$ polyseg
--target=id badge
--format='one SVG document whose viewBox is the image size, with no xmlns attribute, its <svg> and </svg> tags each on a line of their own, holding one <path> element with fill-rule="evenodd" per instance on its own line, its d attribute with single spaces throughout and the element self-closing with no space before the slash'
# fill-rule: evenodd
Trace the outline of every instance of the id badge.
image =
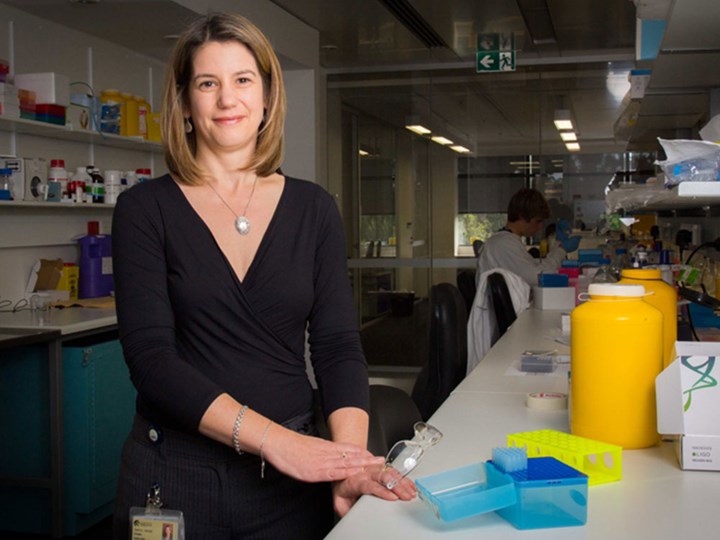
<svg viewBox="0 0 720 540">
<path fill-rule="evenodd" d="M 157 483 L 152 485 L 148 493 L 145 507 L 131 507 L 129 512 L 130 528 L 130 540 L 185 540 L 185 529 L 182 511 L 163 509 L 163 504 L 160 498 L 160 487 Z"/>
<path fill-rule="evenodd" d="M 131 531 L 130 540 L 185 540 L 184 521 L 183 516 L 181 511 L 168 510 L 149 510 L 145 507 L 132 507 L 130 510 L 130 517 Z"/>
</svg>

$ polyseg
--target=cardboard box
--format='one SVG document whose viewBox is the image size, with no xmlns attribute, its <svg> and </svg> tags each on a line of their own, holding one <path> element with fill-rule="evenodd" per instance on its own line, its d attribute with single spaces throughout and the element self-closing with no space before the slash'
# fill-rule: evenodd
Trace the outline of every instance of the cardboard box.
<svg viewBox="0 0 720 540">
<path fill-rule="evenodd" d="M 574 287 L 533 287 L 533 305 L 536 309 L 545 310 L 570 310 L 574 308 L 576 304 L 575 298 L 576 290 Z"/>
<path fill-rule="evenodd" d="M 39 259 L 34 265 L 31 271 L 26 290 L 27 293 L 50 290 L 55 290 L 61 279 L 64 264 L 62 259 Z"/>
<path fill-rule="evenodd" d="M 720 416 L 717 412 L 720 408 L 720 387 L 716 384 L 720 376 L 720 344 L 712 342 L 675 342 L 676 358 L 656 379 L 656 392 L 658 423 L 658 432 L 665 435 L 674 434 L 679 435 L 677 446 L 678 460 L 682 469 L 720 471 Z"/>
</svg>

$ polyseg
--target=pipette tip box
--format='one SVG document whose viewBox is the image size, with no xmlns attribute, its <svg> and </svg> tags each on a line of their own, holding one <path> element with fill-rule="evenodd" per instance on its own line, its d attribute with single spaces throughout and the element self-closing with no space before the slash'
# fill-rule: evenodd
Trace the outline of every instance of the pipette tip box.
<svg viewBox="0 0 720 540">
<path fill-rule="evenodd" d="M 587 500 L 588 479 L 586 475 L 551 457 L 541 458 L 530 458 L 526 469 L 508 473 L 503 472 L 491 461 L 473 464 L 416 480 L 419 497 L 432 509 L 436 516 L 444 521 L 452 521 L 493 511 L 497 513 L 518 529 L 534 529 L 585 525 L 587 518 Z"/>
</svg>

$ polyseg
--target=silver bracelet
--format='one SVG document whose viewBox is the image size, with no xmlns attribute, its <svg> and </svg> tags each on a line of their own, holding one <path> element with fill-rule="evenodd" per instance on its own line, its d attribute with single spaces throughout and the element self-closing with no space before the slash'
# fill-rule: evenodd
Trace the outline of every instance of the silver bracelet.
<svg viewBox="0 0 720 540">
<path fill-rule="evenodd" d="M 264 430 L 259 447 L 259 450 L 261 462 L 261 478 L 264 479 L 265 463 L 263 448 L 270 428 L 273 423 L 272 421 L 269 421 Z"/>
<path fill-rule="evenodd" d="M 238 435 L 239 437 L 239 430 L 244 417 L 245 412 L 248 409 L 248 405 L 243 405 L 240 409 L 234 423 L 232 433 L 232 440 L 233 446 L 236 452 L 241 456 L 244 452 L 241 450 Z"/>
</svg>

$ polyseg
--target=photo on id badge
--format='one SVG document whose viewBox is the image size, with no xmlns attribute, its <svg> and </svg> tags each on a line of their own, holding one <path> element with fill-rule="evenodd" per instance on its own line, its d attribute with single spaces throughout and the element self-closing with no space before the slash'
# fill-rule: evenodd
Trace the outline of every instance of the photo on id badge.
<svg viewBox="0 0 720 540">
<path fill-rule="evenodd" d="M 138 517 L 133 520 L 132 525 L 132 540 L 179 540 L 177 523 L 164 520 L 162 517 L 152 516 L 154 517 Z"/>
</svg>

